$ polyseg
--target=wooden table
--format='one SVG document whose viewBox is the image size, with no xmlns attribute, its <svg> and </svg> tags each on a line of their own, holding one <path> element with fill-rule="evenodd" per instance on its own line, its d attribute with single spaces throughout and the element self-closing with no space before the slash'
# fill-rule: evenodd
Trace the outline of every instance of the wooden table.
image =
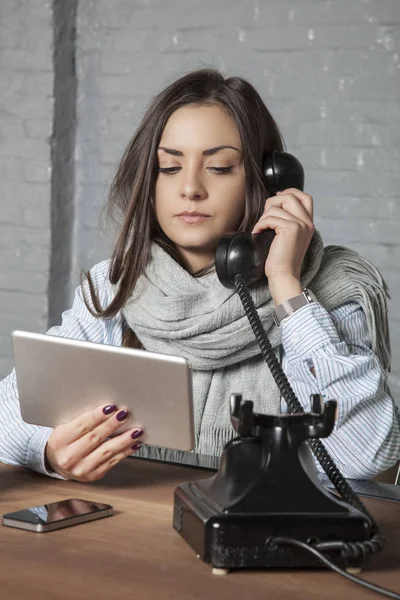
<svg viewBox="0 0 400 600">
<path fill-rule="evenodd" d="M 379 596 L 329 571 L 237 571 L 225 576 L 213 576 L 210 567 L 198 560 L 192 550 L 172 528 L 173 491 L 178 483 L 211 476 L 209 472 L 177 466 L 127 459 L 99 482 L 91 484 L 54 480 L 31 472 L 25 469 L 0 465 L 0 514 L 72 497 L 111 503 L 117 512 L 112 517 L 48 533 L 36 533 L 5 527 L 0 527 L 0 600 L 100 599 L 109 600 L 129 599 L 150 600 L 175 599 L 179 600 L 286 599 L 291 598 L 313 600 L 332 598 L 366 600 Z M 385 501 L 369 500 L 365 503 L 381 525 L 383 532 L 387 537 L 387 545 L 382 554 L 373 558 L 371 568 L 360 575 L 366 579 L 400 593 L 400 504 Z"/>
</svg>

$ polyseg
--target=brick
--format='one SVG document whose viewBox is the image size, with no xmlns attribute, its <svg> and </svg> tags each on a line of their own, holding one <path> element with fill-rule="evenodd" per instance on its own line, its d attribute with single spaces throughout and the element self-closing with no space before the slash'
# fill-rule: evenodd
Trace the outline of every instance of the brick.
<svg viewBox="0 0 400 600">
<path fill-rule="evenodd" d="M 26 95 L 22 94 L 14 95 L 12 102 L 7 102 L 7 114 L 16 116 L 22 120 L 29 119 L 43 118 L 48 117 L 51 112 L 52 106 L 52 99 L 47 94 L 48 90 L 44 90 L 42 96 L 34 95 Z M 7 78 L 9 74 L 3 72 L 2 76 Z"/>
<path fill-rule="evenodd" d="M 399 61 L 399 55 L 395 52 L 379 51 L 368 48 L 367 49 L 353 50 L 335 49 L 337 50 L 324 53 L 325 62 L 324 67 L 331 75 L 340 76 L 344 75 L 358 78 L 361 76 L 369 77 L 375 73 L 398 77 Z"/>
<path fill-rule="evenodd" d="M 389 147 L 384 148 L 380 147 L 368 148 L 349 146 L 338 147 L 336 146 L 309 146 L 306 148 L 299 149 L 296 153 L 306 169 L 309 168 L 326 170 L 330 171 L 343 170 L 359 171 L 361 175 L 364 171 L 378 173 L 383 177 L 386 172 L 398 172 L 400 161 L 400 149 Z M 394 210 L 397 210 L 397 205 Z"/>
<path fill-rule="evenodd" d="M 43 137 L 47 135 L 50 138 L 52 131 L 52 125 L 49 121 L 49 119 L 25 119 L 23 122 L 23 131 L 26 138 L 41 140 L 43 140 Z"/>
<path fill-rule="evenodd" d="M 300 123 L 307 121 L 318 121 L 324 118 L 330 121 L 337 122 L 350 121 L 356 123 L 372 122 L 375 123 L 395 123 L 400 120 L 400 98 L 387 99 L 386 97 L 382 97 L 378 100 L 373 98 L 343 98 L 339 103 L 336 95 L 329 97 L 325 95 L 323 97 L 319 96 L 305 99 L 294 100 L 293 98 L 284 100 L 284 102 L 278 97 L 266 99 L 268 105 L 276 104 L 276 110 L 289 110 L 296 118 L 296 122 Z"/>
<path fill-rule="evenodd" d="M 360 49 L 374 45 L 378 47 L 383 44 L 385 35 L 396 38 L 396 34 L 391 34 L 383 27 L 367 24 L 352 24 L 344 27 L 333 24 L 319 25 L 314 28 L 303 26 L 296 26 L 290 27 L 290 35 L 287 27 L 273 27 L 266 33 L 265 28 L 254 28 L 246 32 L 247 45 L 252 48 L 267 52 L 279 49 L 294 49 L 301 50 L 307 48 L 323 48 L 327 49 L 346 48 Z"/>
<path fill-rule="evenodd" d="M 397 140 L 399 139 L 400 127 L 400 122 L 394 122 L 390 125 L 384 125 L 380 123 L 356 123 L 345 118 L 341 122 L 342 127 L 339 128 L 335 122 L 331 121 L 323 120 L 307 123 L 300 123 L 294 136 L 291 142 L 296 146 L 301 146 L 305 144 L 321 146 L 322 145 L 348 146 L 364 148 L 387 147 L 397 147 Z"/>
<path fill-rule="evenodd" d="M 364 18 L 370 22 L 377 23 L 384 25 L 395 23 L 395 24 L 399 24 L 400 20 L 400 8 L 398 0 L 370 0 L 368 3 L 364 4 L 363 10 L 364 10 Z"/>
<path fill-rule="evenodd" d="M 40 161 L 33 159 L 32 160 L 19 158 L 17 156 L 10 158 L 3 158 L 0 165 L 0 180 L 7 183 L 8 181 L 17 183 L 21 181 L 24 181 L 28 183 L 45 182 L 50 180 L 50 166 L 45 158 Z"/>
<path fill-rule="evenodd" d="M 371 242 L 364 242 L 358 241 L 352 245 L 353 249 L 360 253 L 363 256 L 370 259 L 374 263 L 377 268 L 387 271 L 390 270 L 394 272 L 396 270 L 400 260 L 400 248 L 399 244 L 389 244 L 387 243 L 378 245 Z M 396 284 L 395 289 L 398 288 Z"/>
<path fill-rule="evenodd" d="M 16 315 L 22 314 L 26 308 L 27 301 L 29 300 L 29 312 L 32 318 L 37 313 L 41 319 L 46 318 L 46 307 L 47 303 L 42 294 L 25 293 L 20 291 L 17 292 L 5 290 L 0 290 L 0 305 L 2 308 L 2 317 L 10 317 Z"/>
<path fill-rule="evenodd" d="M 24 49 L 13 47 L 3 47 L 2 40 L 3 32 L 0 28 L 0 67 L 2 71 L 8 70 L 12 72 L 19 71 L 25 72 L 28 68 L 34 71 L 51 72 L 52 68 L 51 62 L 49 60 L 49 54 L 51 50 L 51 45 L 50 40 L 46 41 L 44 46 L 40 52 L 37 47 L 34 52 L 28 52 Z"/>
<path fill-rule="evenodd" d="M 37 7 L 30 11 L 28 2 L 19 12 L 17 18 L 9 18 L 0 16 L 0 46 L 3 48 L 17 50 L 17 53 L 24 52 L 27 54 L 37 54 L 39 61 L 41 57 L 43 62 L 46 55 L 47 57 L 51 49 L 52 38 L 51 21 L 51 10 L 38 11 Z M 38 64 L 32 65 L 35 71 L 38 67 Z M 42 31 L 38 36 L 38 29 Z M 29 65 L 29 57 L 28 56 L 27 61 Z"/>
<path fill-rule="evenodd" d="M 50 198 L 50 191 L 48 186 L 44 183 L 27 184 L 19 181 L 17 182 L 8 182 L 0 191 L 0 221 L 4 220 L 3 215 L 10 214 L 15 214 L 15 206 L 18 209 L 36 210 L 38 214 L 42 215 L 44 224 L 48 225 L 48 217 Z"/>
<path fill-rule="evenodd" d="M 346 196 L 341 193 L 317 192 L 314 196 L 315 217 L 323 219 L 346 219 L 349 217 L 356 219 L 374 219 L 378 215 L 382 218 L 396 221 L 397 217 L 399 198 L 387 198 L 383 196 L 379 198 L 367 194 L 363 194 L 352 196 Z M 305 188 L 308 189 L 307 183 Z"/>
<path fill-rule="evenodd" d="M 383 244 L 399 246 L 398 223 L 389 219 L 353 218 L 348 216 L 345 220 L 341 218 L 336 219 L 331 217 L 328 219 L 316 217 L 315 221 L 316 225 L 321 232 L 329 231 L 329 238 L 338 240 L 335 242 L 341 244 L 346 240 L 346 244 L 350 245 L 362 241 L 378 245 Z"/>
<path fill-rule="evenodd" d="M 309 184 L 313 189 L 320 189 L 324 195 L 338 193 L 342 195 L 356 196 L 360 195 L 360 176 L 357 172 L 349 171 L 327 171 L 313 170 L 309 169 L 307 173 Z M 386 199 L 391 198 L 395 199 L 399 197 L 400 173 L 385 173 L 385 177 L 377 177 L 375 172 L 370 173 L 364 170 L 362 177 L 363 183 L 363 189 L 368 190 L 368 195 L 378 199 L 382 197 Z"/>
<path fill-rule="evenodd" d="M 50 157 L 50 140 L 42 135 L 42 139 L 36 138 L 35 139 L 12 137 L 6 137 L 2 139 L 0 146 L 0 159 L 11 157 L 20 157 L 24 159 L 28 159 L 32 157 L 45 156 Z"/>
<path fill-rule="evenodd" d="M 26 272 L 10 270 L 4 273 L 0 268 L 0 276 L 1 286 L 3 291 L 9 291 L 17 293 L 37 293 L 45 296 L 46 294 L 48 283 L 48 272 L 41 273 L 36 270 L 32 271 L 24 271 Z"/>
</svg>

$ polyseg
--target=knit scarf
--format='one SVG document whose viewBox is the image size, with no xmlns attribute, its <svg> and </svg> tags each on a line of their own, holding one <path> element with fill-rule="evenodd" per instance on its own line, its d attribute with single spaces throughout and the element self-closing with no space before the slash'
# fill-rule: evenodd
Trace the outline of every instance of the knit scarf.
<svg viewBox="0 0 400 600">
<path fill-rule="evenodd" d="M 280 413 L 280 394 L 264 360 L 236 291 L 222 287 L 215 270 L 201 277 L 195 278 L 154 242 L 151 249 L 151 257 L 145 273 L 139 279 L 134 292 L 122 311 L 126 323 L 134 331 L 146 350 L 183 357 L 188 360 L 192 368 L 195 438 L 195 453 L 219 456 L 225 443 L 235 435 L 230 423 L 229 398 L 231 393 L 241 393 L 244 399 L 253 400 L 255 412 L 275 414 Z M 376 352 L 384 368 L 389 370 L 390 356 L 386 298 L 388 294 L 386 285 L 379 272 L 372 264 L 350 249 L 337 246 L 324 247 L 319 233 L 315 232 L 304 260 L 301 284 L 313 291 L 319 302 L 329 311 L 350 301 L 358 303 L 364 311 L 367 321 L 372 350 Z M 281 341 L 280 329 L 274 324 L 272 317 L 274 306 L 267 284 L 263 282 L 251 288 L 251 295 L 273 348 L 279 357 Z"/>
</svg>

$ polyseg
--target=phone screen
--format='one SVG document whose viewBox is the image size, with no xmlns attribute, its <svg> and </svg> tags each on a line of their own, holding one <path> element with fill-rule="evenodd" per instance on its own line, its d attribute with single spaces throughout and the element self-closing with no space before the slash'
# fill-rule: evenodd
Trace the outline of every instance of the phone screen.
<svg viewBox="0 0 400 600">
<path fill-rule="evenodd" d="M 79 499 L 68 499 L 52 503 L 37 506 L 3 515 L 2 517 L 33 524 L 47 524 L 54 523 L 79 516 L 83 516 L 113 508 L 106 504 Z"/>
</svg>

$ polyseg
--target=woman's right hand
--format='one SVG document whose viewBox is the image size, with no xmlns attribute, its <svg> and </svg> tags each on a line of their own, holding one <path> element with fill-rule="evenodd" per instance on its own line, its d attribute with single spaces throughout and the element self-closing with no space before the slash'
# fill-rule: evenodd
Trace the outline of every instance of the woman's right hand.
<svg viewBox="0 0 400 600">
<path fill-rule="evenodd" d="M 118 411 L 116 406 L 108 405 L 87 412 L 66 424 L 61 425 L 54 429 L 48 440 L 46 448 L 46 461 L 51 469 L 66 478 L 84 482 L 92 482 L 101 478 L 122 459 L 128 456 L 140 448 L 140 439 L 143 434 L 143 429 L 137 427 L 109 439 L 112 434 L 126 421 L 129 416 L 127 412 L 122 410 Z"/>
</svg>

